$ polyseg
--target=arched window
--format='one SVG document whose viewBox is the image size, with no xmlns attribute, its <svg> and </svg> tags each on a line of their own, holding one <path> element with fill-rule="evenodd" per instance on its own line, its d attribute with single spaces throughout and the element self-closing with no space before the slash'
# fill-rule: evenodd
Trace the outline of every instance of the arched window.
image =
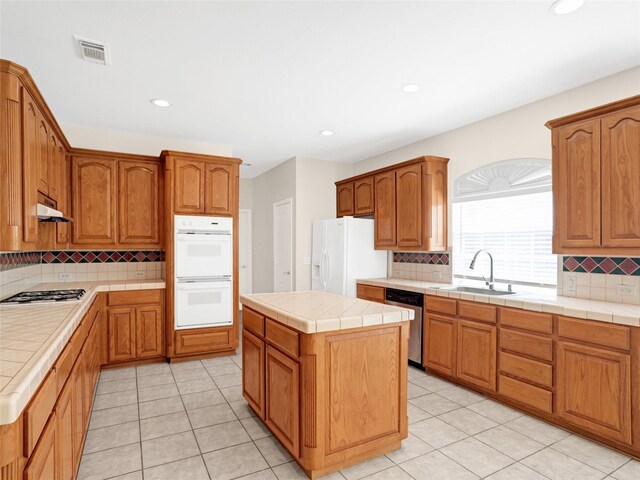
<svg viewBox="0 0 640 480">
<path fill-rule="evenodd" d="M 485 256 L 478 257 L 478 263 L 474 271 L 468 268 L 476 250 L 486 249 L 493 255 L 496 282 L 548 287 L 555 287 L 557 280 L 557 258 L 551 252 L 553 215 L 551 185 L 551 161 L 546 159 L 514 159 L 490 164 L 455 179 L 452 204 L 453 218 L 453 277 L 479 279 L 489 274 Z"/>
</svg>

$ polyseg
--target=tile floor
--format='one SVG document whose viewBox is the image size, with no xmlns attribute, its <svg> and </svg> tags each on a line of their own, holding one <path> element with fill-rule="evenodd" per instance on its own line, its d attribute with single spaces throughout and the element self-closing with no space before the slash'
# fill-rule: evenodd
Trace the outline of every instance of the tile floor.
<svg viewBox="0 0 640 480">
<path fill-rule="evenodd" d="M 79 479 L 161 480 L 248 479 L 306 479 L 303 473 L 250 411 L 241 394 L 241 356 L 237 356 L 176 364 L 160 364 L 103 371 L 100 377 L 79 473 Z M 640 462 L 501 405 L 484 397 L 410 367 L 409 376 L 409 436 L 400 450 L 345 469 L 325 478 L 346 480 L 462 479 L 488 478 L 498 480 L 587 480 L 596 479 L 637 480 L 640 476 Z"/>
</svg>

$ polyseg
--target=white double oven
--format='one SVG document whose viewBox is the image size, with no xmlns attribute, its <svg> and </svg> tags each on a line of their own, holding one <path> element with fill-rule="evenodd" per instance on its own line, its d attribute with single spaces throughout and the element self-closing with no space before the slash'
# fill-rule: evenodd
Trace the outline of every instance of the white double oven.
<svg viewBox="0 0 640 480">
<path fill-rule="evenodd" d="M 226 217 L 184 216 L 176 215 L 174 219 L 175 231 L 174 253 L 175 287 L 175 329 L 198 328 L 233 325 L 233 219 Z"/>
</svg>

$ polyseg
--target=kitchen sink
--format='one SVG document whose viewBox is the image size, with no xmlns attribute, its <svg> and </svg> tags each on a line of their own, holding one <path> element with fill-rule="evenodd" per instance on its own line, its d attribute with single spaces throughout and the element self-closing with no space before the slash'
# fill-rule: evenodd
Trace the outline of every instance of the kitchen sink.
<svg viewBox="0 0 640 480">
<path fill-rule="evenodd" d="M 440 287 L 437 289 L 443 290 L 450 291 L 467 293 L 480 294 L 492 296 L 496 296 L 511 295 L 517 293 L 512 291 L 498 290 L 494 290 L 487 288 L 481 288 L 465 286 L 453 286 L 451 287 Z"/>
</svg>

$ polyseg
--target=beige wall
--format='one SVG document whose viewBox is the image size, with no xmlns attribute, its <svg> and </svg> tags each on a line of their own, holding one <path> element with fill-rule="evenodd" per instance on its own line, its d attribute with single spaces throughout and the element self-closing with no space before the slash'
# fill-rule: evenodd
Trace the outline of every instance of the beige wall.
<svg viewBox="0 0 640 480">
<path fill-rule="evenodd" d="M 77 126 L 68 124 L 61 127 L 70 144 L 74 147 L 157 156 L 163 150 L 172 150 L 223 156 L 232 156 L 232 147 L 228 145 L 220 145 L 161 136 L 156 136 L 111 130 Z"/>
<path fill-rule="evenodd" d="M 252 227 L 253 239 L 252 253 L 253 265 L 253 293 L 272 292 L 274 284 L 273 261 L 273 203 L 289 198 L 293 198 L 293 215 L 292 220 L 294 235 L 292 248 L 294 253 L 296 244 L 295 231 L 296 193 L 296 160 L 293 158 L 252 179 L 253 181 L 253 223 Z M 292 265 L 294 277 L 293 282 L 295 287 L 295 266 Z"/>
<path fill-rule="evenodd" d="M 245 179 L 241 178 L 239 181 L 239 209 L 253 209 L 253 179 Z"/>
<path fill-rule="evenodd" d="M 353 165 L 300 157 L 296 157 L 296 196 L 297 204 L 296 209 L 295 232 L 296 245 L 295 254 L 295 290 L 311 290 L 311 266 L 305 262 L 305 257 L 310 260 L 312 244 L 312 221 L 318 219 L 335 218 L 336 202 L 334 181 L 352 176 Z"/>
</svg>

